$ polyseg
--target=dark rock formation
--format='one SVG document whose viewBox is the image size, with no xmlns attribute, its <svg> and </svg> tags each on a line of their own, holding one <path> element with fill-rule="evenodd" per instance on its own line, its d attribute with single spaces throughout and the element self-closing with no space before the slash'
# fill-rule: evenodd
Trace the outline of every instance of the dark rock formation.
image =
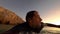
<svg viewBox="0 0 60 34">
<path fill-rule="evenodd" d="M 60 25 L 50 24 L 52 23 L 46 23 L 47 26 L 54 27 L 60 28 Z"/>
</svg>

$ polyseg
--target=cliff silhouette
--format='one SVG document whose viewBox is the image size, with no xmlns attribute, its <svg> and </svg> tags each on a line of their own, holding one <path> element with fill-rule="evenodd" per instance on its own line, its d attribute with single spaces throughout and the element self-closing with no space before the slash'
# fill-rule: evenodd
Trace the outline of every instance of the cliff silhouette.
<svg viewBox="0 0 60 34">
<path fill-rule="evenodd" d="M 60 28 L 60 25 L 50 24 L 52 23 L 46 23 L 47 26 L 54 27 Z"/>
<path fill-rule="evenodd" d="M 17 15 L 13 12 L 9 10 L 4 8 L 5 7 L 0 7 L 0 24 L 7 24 L 16 25 L 24 22 L 22 18 Z"/>
</svg>

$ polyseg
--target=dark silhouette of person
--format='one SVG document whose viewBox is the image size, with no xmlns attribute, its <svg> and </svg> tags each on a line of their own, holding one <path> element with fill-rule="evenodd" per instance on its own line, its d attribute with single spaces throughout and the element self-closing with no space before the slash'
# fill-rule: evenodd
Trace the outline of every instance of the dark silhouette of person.
<svg viewBox="0 0 60 34">
<path fill-rule="evenodd" d="M 26 22 L 23 23 L 15 26 L 9 30 L 1 34 L 19 34 L 19 32 L 24 32 L 24 34 L 26 34 L 27 31 L 29 34 L 31 34 L 31 32 L 39 33 L 42 29 L 43 27 L 43 22 L 41 22 L 42 20 L 39 15 L 37 11 L 33 10 L 34 11 L 29 11 L 26 15 Z"/>
</svg>

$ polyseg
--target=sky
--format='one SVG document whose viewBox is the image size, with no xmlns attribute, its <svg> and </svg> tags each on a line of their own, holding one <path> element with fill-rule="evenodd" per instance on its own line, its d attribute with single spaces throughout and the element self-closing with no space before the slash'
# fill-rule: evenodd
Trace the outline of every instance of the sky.
<svg viewBox="0 0 60 34">
<path fill-rule="evenodd" d="M 37 10 L 39 14 L 42 19 L 43 22 L 48 23 L 52 23 L 58 25 L 60 25 L 60 20 L 59 22 L 60 18 L 60 0 L 0 0 L 0 6 L 1 6 L 10 10 L 14 12 L 19 16 L 25 21 L 25 17 L 27 12 L 33 10 Z"/>
</svg>

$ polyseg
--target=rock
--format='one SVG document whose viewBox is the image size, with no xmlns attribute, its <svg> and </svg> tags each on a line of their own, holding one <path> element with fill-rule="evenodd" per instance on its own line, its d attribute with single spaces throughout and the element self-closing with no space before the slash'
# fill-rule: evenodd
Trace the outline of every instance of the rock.
<svg viewBox="0 0 60 34">
<path fill-rule="evenodd" d="M 46 23 L 47 26 L 54 27 L 60 28 L 60 25 L 50 24 L 52 23 Z"/>
<path fill-rule="evenodd" d="M 24 22 L 25 21 L 21 20 L 23 19 L 18 16 L 13 12 L 9 10 L 2 7 L 0 7 L 0 24 L 8 24 L 15 25 L 20 24 Z"/>
</svg>

